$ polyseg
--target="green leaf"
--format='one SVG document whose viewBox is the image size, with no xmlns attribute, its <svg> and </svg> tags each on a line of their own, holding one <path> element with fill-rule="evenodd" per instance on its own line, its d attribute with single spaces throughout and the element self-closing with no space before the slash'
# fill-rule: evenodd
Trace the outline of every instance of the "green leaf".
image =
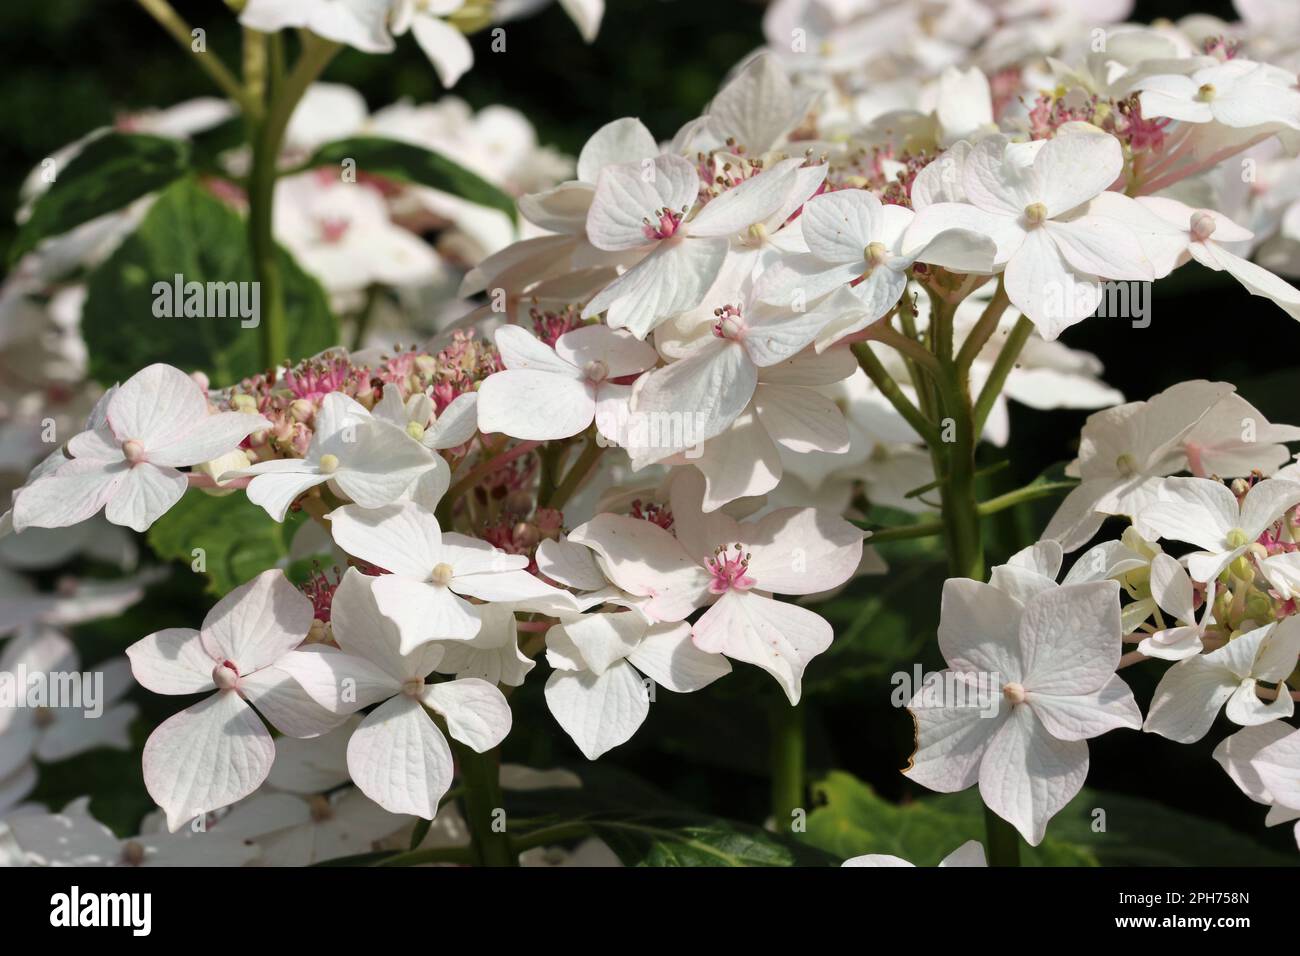
<svg viewBox="0 0 1300 956">
<path fill-rule="evenodd" d="M 229 175 L 219 163 L 219 157 L 224 153 L 242 146 L 246 141 L 248 129 L 246 117 L 241 114 L 236 114 L 219 123 L 193 135 L 190 140 L 191 152 L 191 165 L 196 168 L 219 173 L 224 176 Z"/>
<path fill-rule="evenodd" d="M 605 841 L 626 866 L 701 866 L 730 867 L 812 865 L 829 865 L 832 861 L 816 849 L 749 824 L 727 820 L 694 810 L 629 774 L 610 767 L 591 766 L 578 770 L 584 785 L 580 788 L 556 788 L 527 792 L 513 791 L 506 794 L 513 826 L 521 827 L 516 836 L 579 824 Z"/>
<path fill-rule="evenodd" d="M 1048 840 L 1061 840 L 1093 856 L 1104 866 L 1294 866 L 1294 855 L 1281 854 L 1254 841 L 1250 836 L 1222 824 L 1133 796 L 1085 788 L 1049 822 Z M 983 812 L 975 789 L 960 793 L 943 795 L 921 801 L 945 813 L 959 814 L 970 826 L 977 826 Z"/>
<path fill-rule="evenodd" d="M 821 802 L 808 817 L 805 840 L 841 861 L 864 854 L 892 854 L 920 866 L 933 866 L 968 840 L 984 840 L 982 809 L 974 792 L 957 796 L 974 795 L 975 815 L 967 805 L 948 807 L 929 799 L 898 806 L 881 798 L 866 784 L 845 772 L 834 771 L 812 787 L 815 802 Z M 1032 866 L 1093 866 L 1099 860 L 1089 849 L 1050 836 L 1038 847 L 1022 847 L 1022 864 Z"/>
<path fill-rule="evenodd" d="M 610 817 L 589 817 L 582 820 L 608 845 L 625 865 L 651 867 L 669 866 L 740 867 L 792 866 L 799 862 L 796 849 L 778 841 L 775 835 L 753 826 L 718 819 L 704 820 L 657 814 Z"/>
<path fill-rule="evenodd" d="M 221 596 L 265 570 L 278 566 L 287 555 L 294 532 L 305 517 L 301 512 L 289 514 L 283 524 L 276 522 L 242 493 L 218 497 L 194 489 L 149 528 L 147 539 L 154 552 L 163 559 L 177 560 L 193 567 L 196 549 L 202 549 L 209 591 Z"/>
<path fill-rule="evenodd" d="M 357 137 L 326 144 L 319 148 L 305 166 L 309 168 L 324 166 L 340 167 L 347 159 L 355 162 L 356 172 L 402 182 L 425 186 L 454 195 L 476 204 L 500 210 L 517 223 L 515 200 L 509 194 L 444 156 L 416 145 L 396 140 L 378 137 Z"/>
<path fill-rule="evenodd" d="M 224 311 L 227 315 L 179 315 L 189 294 L 183 288 L 180 303 L 170 294 L 173 318 L 166 315 L 165 287 L 174 291 L 177 275 L 184 284 L 211 283 L 210 289 L 241 290 L 245 303 L 252 304 L 254 273 L 248 252 L 245 224 L 237 214 L 190 177 L 174 183 L 160 195 L 137 230 L 90 276 L 82 326 L 89 349 L 91 374 L 105 385 L 123 380 L 145 365 L 162 360 L 187 371 L 204 370 L 217 387 L 261 371 L 259 329 L 246 326 L 232 300 L 213 299 L 214 308 L 202 307 L 201 312 Z M 305 357 L 337 344 L 337 325 L 321 286 L 298 266 L 287 252 L 279 250 L 291 354 Z"/>
<path fill-rule="evenodd" d="M 190 148 L 185 142 L 151 135 L 111 132 L 91 140 L 57 175 L 49 189 L 35 201 L 30 217 L 20 228 L 8 255 L 11 264 L 46 238 L 62 234 L 97 217 L 120 210 L 138 198 L 163 188 L 186 173 Z"/>
</svg>

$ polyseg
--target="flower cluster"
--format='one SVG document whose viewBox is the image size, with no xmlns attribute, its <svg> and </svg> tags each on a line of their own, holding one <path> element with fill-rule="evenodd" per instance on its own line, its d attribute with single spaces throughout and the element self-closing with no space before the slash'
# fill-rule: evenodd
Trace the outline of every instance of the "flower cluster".
<svg viewBox="0 0 1300 956">
<path fill-rule="evenodd" d="M 1296 273 L 1292 151 L 1300 129 L 1295 50 L 1274 56 L 1275 24 L 1090 27 L 1082 2 L 1032 14 L 991 0 L 918 4 L 778 0 L 765 17 L 768 46 L 738 66 L 704 111 L 672 135 L 624 117 L 596 129 L 570 169 L 532 154 L 510 172 L 526 232 L 505 242 L 461 209 L 465 234 L 435 250 L 416 235 L 431 218 L 457 219 L 443 197 L 378 178 L 349 183 L 311 171 L 287 176 L 275 194 L 284 245 L 341 300 L 415 284 L 449 264 L 461 271 L 456 325 L 416 348 L 335 349 L 220 388 L 167 364 L 151 364 L 101 395 L 83 429 L 31 471 L 4 522 L 18 537 L 96 519 L 143 532 L 188 494 L 242 494 L 276 523 L 306 513 L 300 527 L 338 566 L 295 587 L 287 560 L 225 593 L 195 629 L 171 627 L 143 637 L 126 651 L 135 681 L 159 695 L 207 695 L 153 729 L 143 752 L 143 778 L 163 817 L 155 832 L 120 846 L 77 806 L 63 813 L 104 859 L 184 859 L 183 825 L 203 819 L 242 863 L 248 845 L 301 862 L 361 850 L 441 811 L 454 778 L 510 734 L 512 689 L 536 680 L 555 723 L 589 760 L 627 742 L 646 721 L 657 689 L 695 693 L 744 664 L 761 669 L 795 706 L 807 668 L 836 638 L 816 600 L 885 565 L 866 531 L 870 512 L 939 512 L 954 571 L 943 590 L 938 644 L 948 665 L 909 701 L 918 739 L 906 776 L 935 791 L 977 787 L 986 806 L 1035 846 L 1088 774 L 1088 739 L 1125 727 L 1186 743 L 1204 738 L 1220 711 L 1241 728 L 1214 755 L 1272 822 L 1300 819 L 1300 734 L 1289 727 L 1300 647 L 1300 466 L 1288 464 L 1300 429 L 1270 423 L 1228 384 L 1193 380 L 1133 403 L 1100 381 L 1101 363 L 1057 340 L 1096 312 L 1116 283 L 1159 281 L 1194 260 L 1300 319 L 1300 292 L 1260 262 Z M 1064 482 L 1071 489 L 1038 541 L 983 577 L 978 520 L 1003 504 L 973 501 L 975 445 L 1009 441 L 1008 399 L 1039 408 L 1094 408 Z M 241 21 L 263 31 L 294 25 L 370 52 L 410 29 L 449 83 L 468 65 L 460 30 L 480 4 L 248 1 Z M 1118 670 L 1170 661 L 1145 717 Z M 428 133 L 439 116 L 375 116 L 349 127 Z M 322 143 L 307 110 L 290 130 L 288 154 Z M 20 820 L 15 837 L 44 853 L 49 825 Z M 587 35 L 602 4 L 564 3 Z M 34 745 L 0 769 L 0 782 L 43 751 Z M 1121 537 L 1094 543 L 1108 519 L 1128 519 Z M 963 845 L 947 865 L 980 865 L 983 853 Z M 1284 168 L 1239 187 L 1231 179 L 1275 163 Z M 924 519 L 879 535 L 927 533 Z M 897 864 L 875 854 L 854 865 Z M 303 784 L 307 766 L 330 772 Z"/>
</svg>

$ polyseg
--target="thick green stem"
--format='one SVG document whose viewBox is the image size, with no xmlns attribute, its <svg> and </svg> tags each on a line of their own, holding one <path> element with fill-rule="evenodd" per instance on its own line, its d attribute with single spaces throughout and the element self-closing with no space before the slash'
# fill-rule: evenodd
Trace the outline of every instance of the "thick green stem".
<svg viewBox="0 0 1300 956">
<path fill-rule="evenodd" d="M 458 743 L 454 745 L 464 787 L 462 801 L 473 844 L 476 863 L 485 866 L 516 866 L 518 862 L 507 832 L 499 776 L 499 751 L 495 749 L 482 754 Z"/>
<path fill-rule="evenodd" d="M 946 472 L 941 475 L 942 515 L 951 576 L 984 580 L 985 560 L 980 522 L 981 508 L 977 498 L 975 453 L 979 432 L 977 413 L 971 402 L 969 368 L 962 355 L 954 361 L 952 336 L 955 305 L 936 301 L 933 313 L 935 351 L 942 369 L 938 384 L 943 412 L 945 450 L 935 456 L 936 464 L 946 465 Z M 1015 866 L 1019 864 L 1019 837 L 1012 826 L 985 807 L 986 840 L 989 863 L 995 866 Z"/>
<path fill-rule="evenodd" d="M 252 162 L 248 180 L 248 234 L 255 280 L 259 282 L 262 363 L 269 368 L 289 358 L 288 336 L 283 283 L 273 225 L 273 204 L 279 156 L 289 120 L 305 92 L 341 48 L 340 44 L 304 32 L 301 55 L 290 73 L 280 82 L 273 82 L 269 89 L 269 103 L 263 119 L 251 121 Z M 247 30 L 246 41 L 250 49 L 245 59 L 258 67 L 250 80 L 253 90 L 266 82 L 266 35 Z M 269 79 L 276 81 L 276 73 L 272 69 Z"/>
<path fill-rule="evenodd" d="M 797 811 L 805 809 L 805 752 L 804 713 L 802 705 L 791 705 L 782 697 L 775 701 L 770 712 L 771 744 L 770 752 L 771 780 L 771 805 L 774 824 L 778 832 L 791 833 Z"/>
</svg>

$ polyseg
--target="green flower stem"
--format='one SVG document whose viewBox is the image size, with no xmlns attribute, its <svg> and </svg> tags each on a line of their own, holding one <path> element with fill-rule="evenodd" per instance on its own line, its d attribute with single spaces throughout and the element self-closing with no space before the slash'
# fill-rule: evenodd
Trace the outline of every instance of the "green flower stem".
<svg viewBox="0 0 1300 956">
<path fill-rule="evenodd" d="M 383 860 L 375 865 L 381 867 L 404 867 L 432 863 L 449 863 L 471 865 L 477 861 L 472 847 L 435 847 L 401 853 Z"/>
<path fill-rule="evenodd" d="M 942 521 L 949 560 L 950 575 L 984 581 L 985 561 L 980 521 L 982 514 L 976 495 L 976 474 L 975 453 L 982 422 L 970 398 L 970 367 L 961 354 L 953 360 L 953 322 L 956 305 L 936 298 L 932 312 L 934 350 L 943 372 L 936 381 L 945 420 L 943 438 L 949 438 L 942 449 L 932 448 L 937 466 L 946 465 L 946 471 L 941 474 Z M 1019 866 L 1019 837 L 1013 827 L 985 806 L 986 847 L 990 864 L 996 866 Z M 1002 382 L 1014 359 L 1012 355 L 1002 374 Z M 999 393 L 1002 385 L 998 381 L 993 395 Z"/>
<path fill-rule="evenodd" d="M 860 366 L 885 397 L 922 438 L 932 447 L 938 443 L 939 435 L 934 426 L 907 397 L 866 343 L 862 342 L 852 345 L 852 350 L 858 361 Z"/>
<path fill-rule="evenodd" d="M 1060 481 L 1028 485 L 988 500 L 977 505 L 977 513 L 981 519 L 1007 510 L 1017 505 L 1071 490 L 1078 485 L 1075 481 Z M 898 527 L 879 529 L 867 528 L 863 522 L 852 522 L 872 532 L 869 541 L 873 544 L 935 536 L 945 533 L 946 527 L 945 522 L 936 520 Z"/>
<path fill-rule="evenodd" d="M 515 853 L 521 853 L 529 849 L 583 838 L 591 835 L 592 829 L 588 824 L 578 822 L 551 825 L 532 831 L 512 840 L 511 844 Z"/>
<path fill-rule="evenodd" d="M 804 711 L 802 704 L 791 706 L 783 696 L 773 702 L 770 713 L 771 742 L 770 746 L 771 786 L 771 809 L 775 827 L 781 833 L 791 833 L 795 811 L 806 807 L 805 792 L 806 770 L 805 759 Z"/>
<path fill-rule="evenodd" d="M 586 444 L 578 458 L 571 466 L 563 479 L 548 500 L 538 504 L 558 510 L 562 509 L 597 463 L 604 449 L 594 432 L 588 438 Z"/>
<path fill-rule="evenodd" d="M 975 403 L 974 410 L 974 422 L 977 434 L 982 430 L 995 402 L 1001 393 L 1007 379 L 1033 329 L 1033 324 L 1026 317 L 1021 316 L 1014 325 Z"/>
<path fill-rule="evenodd" d="M 504 807 L 499 780 L 499 750 L 495 748 L 482 755 L 459 743 L 453 743 L 463 783 L 462 804 L 471 835 L 476 863 L 483 866 L 511 867 L 519 865 L 508 834 L 504 828 L 498 830 L 496 824 L 505 820 L 496 813 Z"/>
<path fill-rule="evenodd" d="M 245 114 L 256 115 L 260 110 L 260 102 L 249 96 L 238 80 L 215 53 L 194 51 L 192 27 L 178 15 L 167 0 L 136 0 L 139 6 L 146 12 L 174 38 L 180 47 L 192 56 L 197 64 L 227 96 L 236 102 Z"/>
<path fill-rule="evenodd" d="M 260 327 L 263 365 L 271 368 L 290 358 L 283 283 L 273 229 L 273 200 L 278 171 L 278 160 L 288 122 L 303 95 L 343 46 L 303 31 L 301 54 L 291 70 L 279 83 L 273 69 L 270 74 L 269 103 L 264 117 L 249 122 L 253 156 L 248 181 L 248 231 L 255 278 L 260 284 L 261 320 Z M 247 30 L 247 42 L 255 52 L 246 53 L 245 61 L 257 64 L 249 85 L 255 89 L 267 82 L 266 35 Z"/>
<path fill-rule="evenodd" d="M 1003 279 L 1000 276 L 993 296 L 980 318 L 963 343 L 957 358 L 958 367 L 968 369 L 996 330 L 1003 314 L 1010 303 L 1005 290 Z"/>
</svg>

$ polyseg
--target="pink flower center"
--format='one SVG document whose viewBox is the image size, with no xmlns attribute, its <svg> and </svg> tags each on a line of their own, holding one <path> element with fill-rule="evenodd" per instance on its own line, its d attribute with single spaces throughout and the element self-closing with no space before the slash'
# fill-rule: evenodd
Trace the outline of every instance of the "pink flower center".
<svg viewBox="0 0 1300 956">
<path fill-rule="evenodd" d="M 648 240 L 655 241 L 666 239 L 674 235 L 680 226 L 683 217 L 681 213 L 666 208 L 662 208 L 656 212 L 656 220 L 643 219 L 643 233 Z"/>
<path fill-rule="evenodd" d="M 730 590 L 748 590 L 756 585 L 756 580 L 748 575 L 748 566 L 751 555 L 743 551 L 741 543 L 736 543 L 730 551 L 724 544 L 715 549 L 714 556 L 706 562 L 706 569 L 713 575 L 709 585 L 709 592 L 720 595 Z"/>
<path fill-rule="evenodd" d="M 667 506 L 652 502 L 644 502 L 639 498 L 632 502 L 629 512 L 630 516 L 641 520 L 645 520 L 666 530 L 671 530 L 674 520 L 671 510 Z"/>
<path fill-rule="evenodd" d="M 715 337 L 737 341 L 742 338 L 747 328 L 744 322 L 740 306 L 727 305 L 714 310 L 715 321 L 713 325 L 712 332 Z"/>
<path fill-rule="evenodd" d="M 341 241 L 346 234 L 350 226 L 350 222 L 345 219 L 319 219 L 318 224 L 321 238 L 324 242 L 333 244 Z"/>
<path fill-rule="evenodd" d="M 238 685 L 239 677 L 239 670 L 231 660 L 224 660 L 213 668 L 212 678 L 218 690 L 232 690 Z"/>
</svg>

